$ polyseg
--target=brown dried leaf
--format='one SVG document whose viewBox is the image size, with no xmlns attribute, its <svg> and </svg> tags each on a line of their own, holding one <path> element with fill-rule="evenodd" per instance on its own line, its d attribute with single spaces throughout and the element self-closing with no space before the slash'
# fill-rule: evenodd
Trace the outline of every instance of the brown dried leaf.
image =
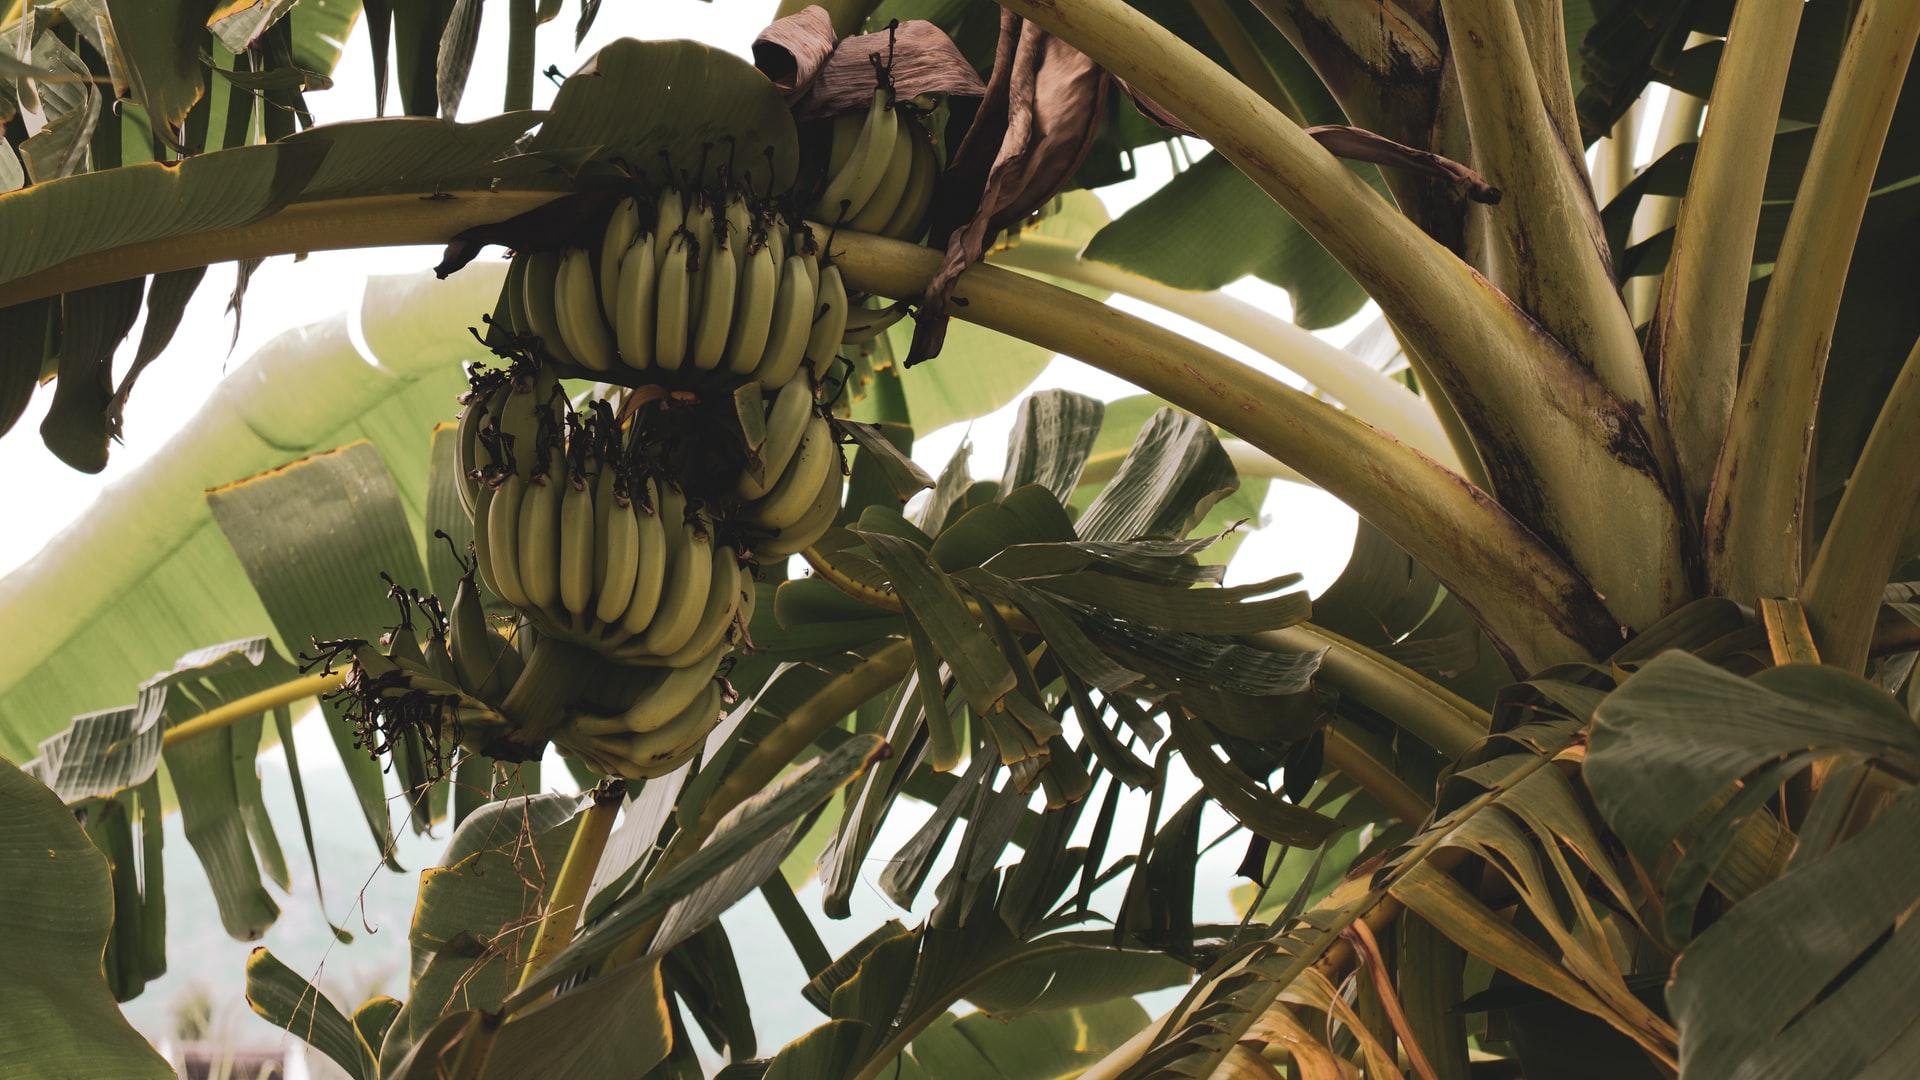
<svg viewBox="0 0 1920 1080">
<path fill-rule="evenodd" d="M 1491 205 L 1500 202 L 1500 192 L 1470 167 L 1440 155 L 1403 144 L 1369 130 L 1345 125 L 1328 124 L 1305 127 L 1304 131 L 1337 157 L 1426 173 L 1452 184 L 1469 200 Z M 1191 128 L 1148 96 L 1122 81 L 1121 86 L 1144 115 L 1160 126 L 1177 135 L 1194 135 Z"/>
<path fill-rule="evenodd" d="M 986 89 L 976 71 L 940 27 L 923 20 L 902 21 L 874 33 L 848 36 L 834 43 L 832 27 L 824 11 L 816 6 L 774 22 L 754 43 L 755 64 L 791 102 L 797 120 L 806 121 L 867 108 L 883 69 L 897 99 L 909 99 L 924 95 L 980 97 Z"/>
<path fill-rule="evenodd" d="M 1492 205 L 1500 201 L 1501 193 L 1490 185 L 1479 173 L 1465 165 L 1432 152 L 1411 147 L 1367 130 L 1344 125 L 1319 125 L 1305 128 L 1305 132 L 1338 157 L 1427 173 L 1453 183 L 1471 201 Z"/>
<path fill-rule="evenodd" d="M 1109 76 L 1076 48 L 1009 13 L 1003 12 L 994 66 L 983 101 L 942 180 L 933 227 L 935 243 L 944 237 L 946 258 L 923 298 L 907 363 L 912 364 L 937 354 L 945 338 L 946 303 L 961 272 L 981 259 L 988 238 L 1022 220 L 1061 191 L 1081 165 L 1099 131 Z"/>
<path fill-rule="evenodd" d="M 807 88 L 834 50 L 838 38 L 825 9 L 815 5 L 775 21 L 763 30 L 751 46 L 754 64 L 789 100 Z"/>
</svg>

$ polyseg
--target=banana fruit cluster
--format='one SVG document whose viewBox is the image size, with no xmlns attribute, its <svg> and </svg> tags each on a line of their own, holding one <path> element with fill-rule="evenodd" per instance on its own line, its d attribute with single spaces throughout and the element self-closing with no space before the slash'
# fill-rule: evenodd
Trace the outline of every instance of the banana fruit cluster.
<svg viewBox="0 0 1920 1080">
<path fill-rule="evenodd" d="M 672 480 L 649 469 L 642 453 L 649 433 L 644 422 L 619 427 L 609 403 L 601 402 L 582 419 L 570 406 L 548 370 L 508 372 L 472 401 L 462 419 L 462 449 L 481 578 L 490 590 L 524 614 L 543 635 L 581 644 L 619 663 L 680 668 L 712 659 L 711 670 L 736 635 L 751 603 L 750 575 L 742 571 L 740 546 L 720 541 L 714 517 Z"/>
<path fill-rule="evenodd" d="M 885 87 L 876 88 L 867 113 L 847 113 L 833 118 L 825 186 L 812 211 L 818 220 L 857 231 L 904 239 L 917 239 L 924 230 L 926 216 L 932 202 L 939 165 L 930 136 L 918 119 Z"/>
<path fill-rule="evenodd" d="M 840 507 L 845 481 L 838 448 L 829 422 L 813 410 L 812 393 L 802 380 L 794 380 L 774 395 L 767 407 L 764 441 L 750 455 L 733 495 L 740 499 L 739 517 L 762 534 L 750 550 L 759 559 L 785 558 L 815 543 L 831 526 Z"/>
<path fill-rule="evenodd" d="M 535 340 L 551 359 L 594 372 L 641 371 L 666 381 L 685 381 L 703 372 L 777 389 L 796 377 L 804 365 L 818 380 L 837 353 L 850 305 L 840 270 L 824 258 L 810 227 L 787 221 L 777 210 L 754 210 L 742 194 L 666 189 L 647 207 L 631 196 L 616 204 L 595 251 L 582 247 L 516 253 L 507 275 L 507 309 L 517 335 Z"/>
</svg>

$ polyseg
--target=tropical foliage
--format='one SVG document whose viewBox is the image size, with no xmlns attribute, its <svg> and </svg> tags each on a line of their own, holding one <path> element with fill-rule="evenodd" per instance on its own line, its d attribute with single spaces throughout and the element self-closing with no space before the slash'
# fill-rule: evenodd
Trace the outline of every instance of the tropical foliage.
<svg viewBox="0 0 1920 1080">
<path fill-rule="evenodd" d="M 253 762 L 273 740 L 285 746 L 304 844 L 319 873 L 291 727 L 315 697 L 381 859 L 393 854 L 387 765 L 405 794 L 403 828 L 453 827 L 439 864 L 421 875 L 403 997 L 336 1002 L 264 948 L 239 973 L 253 1008 L 356 1077 L 698 1075 L 717 1055 L 727 1077 L 1907 1076 L 1919 1068 L 1920 716 L 1920 475 L 1906 458 L 1920 424 L 1920 312 L 1909 301 L 1920 172 L 1909 70 L 1920 14 L 1909 0 L 1253 0 L 834 0 L 769 27 L 745 59 L 693 42 L 619 40 L 598 51 L 533 111 L 534 30 L 560 3 L 506 0 L 507 56 L 478 55 L 480 0 L 401 5 L 316 0 L 0 3 L 0 430 L 49 393 L 41 439 L 68 466 L 97 472 L 209 263 L 258 259 L 335 247 L 445 243 L 447 280 L 379 280 L 358 313 L 289 332 L 225 380 L 193 425 L 0 590 L 0 979 L 0 1073 L 25 1076 L 163 1076 L 168 1068 L 114 1010 L 168 967 L 162 816 L 178 812 L 228 935 L 256 941 L 280 914 L 292 874 Z M 435 596 L 485 601 L 502 650 L 533 649 L 524 615 L 474 588 L 455 405 L 472 363 L 525 351 L 490 243 L 530 250 L 599 227 L 616 197 L 704 176 L 721 145 L 726 178 L 788 215 L 837 181 L 836 118 L 892 102 L 895 79 L 936 145 L 942 172 L 924 231 L 817 226 L 857 309 L 818 394 L 850 452 L 844 505 L 791 569 L 766 559 L 726 682 L 729 707 L 688 764 L 641 782 L 568 758 L 578 796 L 463 746 L 443 770 L 360 746 L 338 669 L 304 659 L 317 642 L 398 639 L 387 584 L 439 634 Z M 1271 479 L 1319 486 L 1363 519 L 1346 571 L 1311 602 L 1292 576 L 1224 584 L 1258 509 Z M 723 910 L 759 891 L 805 970 L 819 1025 L 784 1047 L 761 1045 Z M 935 477 L 912 462 L 914 438 L 1012 402 L 1056 351 L 1128 380 L 1143 393 L 1108 403 L 1057 390 L 1024 397 L 998 480 L 977 480 L 966 447 Z M 324 91 L 355 21 L 366 23 L 384 118 L 311 126 L 304 95 Z M 1299 373 L 1307 392 L 1104 301 L 1115 293 L 1190 318 Z M 1159 142 L 1201 157 L 1111 222 L 1095 196 Z M 1243 851 L 1237 923 L 1197 918 L 1198 858 L 1223 842 Z M 863 880 L 924 921 L 883 923 L 835 957 L 814 920 L 846 918 Z M 505 63 L 503 111 L 454 123 L 475 64 Z M 646 399 L 632 374 L 559 367 L 571 396 Z M 1251 274 L 1291 294 L 1291 323 L 1214 290 Z M 1378 311 L 1349 351 L 1307 332 Z M 1153 1017 L 1134 996 L 1171 987 L 1178 1004 Z M 919 826 L 895 849 L 881 826 L 906 811 Z M 819 913 L 795 892 L 817 873 Z"/>
</svg>

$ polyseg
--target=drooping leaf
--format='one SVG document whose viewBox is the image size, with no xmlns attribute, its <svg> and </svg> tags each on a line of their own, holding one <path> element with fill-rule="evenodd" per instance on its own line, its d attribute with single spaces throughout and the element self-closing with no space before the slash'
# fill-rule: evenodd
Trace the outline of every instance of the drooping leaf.
<svg viewBox="0 0 1920 1080">
<path fill-rule="evenodd" d="M 1026 484 L 1036 483 L 1049 490 L 1062 504 L 1068 500 L 1077 482 L 1101 425 L 1105 406 L 1098 400 L 1063 390 L 1050 390 L 1026 397 L 1008 439 L 1005 468 L 1000 487 L 1009 493 Z"/>
<path fill-rule="evenodd" d="M 472 271 L 444 284 L 423 277 L 378 279 L 362 309 L 363 338 L 382 366 L 369 368 L 338 317 L 280 335 L 220 384 L 187 425 L 194 438 L 172 441 L 94 504 L 40 554 L 0 581 L 0 631 L 14 646 L 0 662 L 0 750 L 21 761 L 73 715 L 125 703 L 140 682 L 203 643 L 271 633 L 274 627 L 200 495 L 205 490 L 371 434 L 409 505 L 418 507 L 427 474 L 425 429 L 450 413 L 452 397 L 464 384 L 457 366 L 479 349 L 463 328 L 483 295 L 490 302 L 500 283 L 494 274 Z"/>
<path fill-rule="evenodd" d="M 532 916 L 539 912 L 572 835 L 570 823 L 577 799 L 551 794 L 489 803 L 473 813 L 454 834 L 438 866 L 421 871 L 419 895 L 408 937 L 411 958 L 406 1002 L 392 1022 L 379 1053 L 382 1075 L 390 1074 L 401 1060 L 425 1041 L 445 1014 L 468 1008 L 497 1009 L 520 973 L 514 961 L 525 956 L 532 943 Z"/>
<path fill-rule="evenodd" d="M 1668 997 L 1681 1030 L 1681 1066 L 1691 1076 L 1732 1077 L 1753 1069 L 1784 1077 L 1835 1075 L 1897 1075 L 1915 1060 L 1916 971 L 1920 971 L 1920 933 L 1907 916 L 1920 894 L 1920 867 L 1908 856 L 1920 821 L 1920 796 L 1909 790 L 1851 840 L 1798 866 L 1779 881 L 1745 899 L 1694 941 L 1678 960 Z"/>
<path fill-rule="evenodd" d="M 938 1080 L 945 1077 L 971 1077 L 983 1080 L 1047 1080 L 1074 1075 L 1102 1059 L 1148 1023 L 1147 1011 L 1132 999 L 1123 998 L 1076 1008 L 1025 1014 L 1010 1020 L 983 1010 L 956 1018 L 943 1016 L 914 1038 L 902 1060 L 899 1076 L 904 1080 Z"/>
<path fill-rule="evenodd" d="M 0 979 L 9 988 L 7 1008 L 0 1010 L 0 1040 L 10 1072 L 55 1080 L 118 1077 L 164 1080 L 174 1071 L 125 1020 L 102 976 L 101 957 L 115 915 L 108 864 L 55 795 L 5 759 L 0 759 L 0 906 L 10 914 L 0 935 Z"/>
<path fill-rule="evenodd" d="M 1236 472 L 1206 423 L 1188 414 L 1162 408 L 1141 430 L 1113 478 L 1088 506 L 1076 524 L 1081 538 L 1100 540 L 1133 540 L 1145 537 L 1185 538 L 1214 504 L 1238 487 Z"/>
<path fill-rule="evenodd" d="M 373 1054 L 352 1022 L 328 996 L 261 946 L 252 951 L 246 965 L 246 997 L 255 1013 L 286 1032 L 292 1033 L 321 1051 L 356 1080 L 363 1080 L 373 1074 Z"/>
<path fill-rule="evenodd" d="M 361 442 L 208 492 L 208 504 L 270 616 L 279 638 L 297 651 L 313 649 L 312 641 L 349 638 L 377 641 L 394 613 L 378 574 L 384 572 L 399 582 L 424 582 L 415 539 L 392 476 L 372 443 Z M 381 768 L 354 741 L 353 728 L 339 716 L 344 702 L 328 701 L 328 730 L 339 750 L 377 844 L 384 853 L 391 843 Z"/>
</svg>

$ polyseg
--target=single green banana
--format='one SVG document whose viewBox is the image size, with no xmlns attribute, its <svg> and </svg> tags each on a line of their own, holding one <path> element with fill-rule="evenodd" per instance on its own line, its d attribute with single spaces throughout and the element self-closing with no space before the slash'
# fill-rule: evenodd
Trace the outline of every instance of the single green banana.
<svg viewBox="0 0 1920 1080">
<path fill-rule="evenodd" d="M 809 261 L 807 255 L 788 255 L 782 274 L 767 344 L 753 374 L 763 387 L 770 390 L 782 387 L 793 378 L 805 356 L 815 305 L 813 288 L 803 266 Z"/>
<path fill-rule="evenodd" d="M 455 432 L 457 463 L 459 474 L 458 490 L 463 510 L 470 522 L 474 517 L 474 510 L 481 484 L 480 471 L 484 459 L 491 460 L 479 440 L 482 422 L 490 415 L 490 397 L 473 393 L 463 406 Z"/>
<path fill-rule="evenodd" d="M 891 93 L 884 87 L 877 87 L 856 144 L 847 161 L 828 183 L 816 207 L 816 212 L 823 222 L 845 222 L 863 209 L 880 183 L 891 160 L 899 134 L 899 121 L 891 101 Z"/>
<path fill-rule="evenodd" d="M 493 632 L 488 624 L 482 601 L 472 575 L 468 573 L 460 580 L 449 615 L 448 650 L 458 685 L 474 696 L 497 706 L 511 687 L 510 671 L 516 674 L 518 657 L 502 638 Z M 516 666 L 510 669 L 502 663 L 502 654 L 511 654 Z"/>
<path fill-rule="evenodd" d="M 659 656 L 669 655 L 682 647 L 695 631 L 703 614 L 712 575 L 713 548 L 710 540 L 702 531 L 690 513 L 671 554 L 659 608 L 652 622 L 633 645 L 633 652 Z M 624 644 L 619 651 L 630 651 Z"/>
<path fill-rule="evenodd" d="M 608 537 L 610 516 L 615 500 L 616 478 L 615 471 L 611 465 L 601 462 L 592 476 L 594 517 L 593 524 L 594 540 L 592 570 L 593 581 L 597 584 L 604 578 L 608 562 Z"/>
<path fill-rule="evenodd" d="M 655 259 L 657 266 L 664 264 L 675 233 L 686 224 L 686 201 L 681 192 L 670 188 L 663 192 L 658 200 L 653 239 Z"/>
<path fill-rule="evenodd" d="M 802 256 L 803 260 L 801 265 L 813 295 L 817 297 L 819 290 L 819 262 L 821 254 L 821 246 L 810 226 L 803 223 L 794 229 L 789 241 L 789 250 L 791 254 Z"/>
<path fill-rule="evenodd" d="M 900 129 L 895 139 L 883 175 L 863 207 L 845 223 L 846 228 L 871 233 L 879 231 L 899 210 L 912 171 L 914 154 L 911 121 L 901 118 L 899 110 L 895 109 L 896 123 Z"/>
<path fill-rule="evenodd" d="M 632 245 L 635 252 L 647 250 L 649 257 L 622 259 L 616 295 L 615 327 L 619 358 L 627 367 L 639 370 L 650 366 L 654 348 L 655 294 L 660 262 L 651 257 L 651 238 L 644 234 Z"/>
<path fill-rule="evenodd" d="M 527 266 L 521 282 L 524 309 L 527 315 L 528 329 L 540 342 L 546 353 L 560 363 L 573 364 L 577 362 L 562 338 L 556 312 L 556 292 L 561 253 L 550 251 L 534 251 L 527 255 Z"/>
<path fill-rule="evenodd" d="M 783 475 L 809 425 L 813 402 L 813 393 L 806 379 L 796 377 L 780 388 L 773 401 L 766 420 L 766 438 L 758 453 L 759 474 L 744 471 L 736 492 L 741 499 L 750 500 L 762 498 Z"/>
<path fill-rule="evenodd" d="M 828 160 L 825 175 L 830 178 L 836 175 L 846 166 L 859 142 L 859 137 L 865 125 L 865 114 L 855 113 L 841 113 L 831 120 L 831 133 Z"/>
<path fill-rule="evenodd" d="M 523 478 L 531 473 L 537 464 L 536 447 L 539 430 L 539 380 L 522 377 L 510 380 L 507 394 L 498 406 L 496 424 L 502 449 L 515 472 Z"/>
<path fill-rule="evenodd" d="M 569 722 L 572 733 L 586 735 L 612 735 L 658 731 L 698 698 L 712 678 L 725 654 L 724 648 L 711 650 L 685 667 L 668 669 L 653 685 L 642 691 L 633 705 L 620 713 L 608 716 L 580 716 Z"/>
<path fill-rule="evenodd" d="M 712 562 L 712 572 L 706 604 L 698 624 L 686 643 L 659 662 L 665 666 L 677 668 L 691 663 L 724 645 L 741 607 L 743 579 L 746 587 L 751 589 L 752 579 L 742 572 L 737 554 L 730 548 L 721 547 L 715 550 Z"/>
<path fill-rule="evenodd" d="M 601 314 L 599 294 L 595 282 L 592 256 L 583 248 L 571 248 L 563 254 L 556 283 L 555 312 L 562 341 L 582 366 L 597 372 L 611 371 L 615 363 L 615 348 L 611 332 Z"/>
<path fill-rule="evenodd" d="M 620 500 L 617 496 L 609 500 L 615 503 L 605 520 L 602 537 L 606 555 L 601 559 L 594 617 L 598 622 L 610 626 L 620 621 L 632 599 L 640 558 L 640 511 L 627 500 Z"/>
<path fill-rule="evenodd" d="M 850 305 L 847 324 L 841 339 L 843 345 L 859 345 L 873 340 L 907 315 L 907 308 L 903 305 L 889 301 L 884 298 L 871 297 L 860 305 Z"/>
<path fill-rule="evenodd" d="M 725 234 L 736 255 L 736 272 L 744 276 L 745 266 L 744 258 L 752 230 L 752 214 L 744 196 L 740 191 L 729 192 L 724 205 Z"/>
<path fill-rule="evenodd" d="M 816 300 L 817 313 L 811 327 L 805 353 L 807 365 L 816 380 L 824 377 L 839 351 L 849 315 L 849 300 L 838 265 L 829 264 L 821 269 L 819 294 Z"/>
<path fill-rule="evenodd" d="M 780 269 L 784 267 L 787 253 L 789 228 L 776 211 L 770 214 L 764 223 L 765 244 L 771 249 L 777 278 Z"/>
<path fill-rule="evenodd" d="M 698 191 L 689 201 L 687 213 L 687 227 L 693 235 L 692 246 L 696 254 L 689 280 L 688 302 L 689 314 L 689 333 L 693 328 L 693 322 L 702 310 L 707 279 L 703 270 L 712 260 L 717 241 L 715 236 L 724 230 L 724 206 L 717 204 L 705 191 Z"/>
<path fill-rule="evenodd" d="M 559 590 L 561 606 L 574 618 L 575 627 L 583 629 L 594 599 L 596 526 L 593 494 L 584 476 L 554 476 L 549 483 L 562 485 L 559 513 Z"/>
<path fill-rule="evenodd" d="M 784 530 L 800 520 L 816 497 L 829 469 L 837 469 L 839 462 L 838 448 L 826 419 L 814 415 L 789 467 L 765 497 L 749 506 L 746 512 L 752 520 L 769 529 Z"/>
<path fill-rule="evenodd" d="M 700 289 L 701 303 L 690 345 L 690 358 L 695 369 L 712 370 L 718 366 L 726 351 L 730 327 L 733 321 L 738 280 L 733 246 L 728 241 L 724 227 L 718 232 L 710 255 L 700 269 L 702 281 Z"/>
<path fill-rule="evenodd" d="M 526 253 L 516 253 L 510 261 L 508 271 L 503 284 L 503 290 L 507 299 L 508 329 L 517 334 L 531 333 L 525 303 L 525 279 L 529 258 Z"/>
<path fill-rule="evenodd" d="M 800 520 L 757 546 L 754 552 L 756 557 L 764 560 L 788 557 L 814 544 L 831 528 L 839 512 L 846 478 L 838 469 L 830 469 L 826 482 L 805 514 Z"/>
<path fill-rule="evenodd" d="M 519 581 L 531 608 L 551 612 L 559 595 L 559 502 L 566 480 L 555 450 L 544 473 L 530 478 L 520 505 L 518 559 Z"/>
<path fill-rule="evenodd" d="M 656 306 L 655 310 L 653 364 L 667 370 L 678 370 L 686 359 L 693 274 L 697 265 L 697 239 L 684 226 L 675 236 L 666 260 L 659 269 L 655 289 Z"/>
<path fill-rule="evenodd" d="M 525 500 L 527 481 L 517 474 L 507 477 L 494 492 L 487 508 L 486 523 L 487 549 L 484 553 L 491 569 L 490 587 L 501 599 L 518 608 L 529 607 L 529 599 L 520 581 L 519 562 L 519 528 L 521 505 Z"/>
<path fill-rule="evenodd" d="M 630 197 L 617 204 L 610 216 L 602 238 L 597 260 L 597 284 L 604 321 L 611 323 L 615 320 L 618 304 L 618 285 L 625 254 L 634 244 L 642 229 L 641 211 L 636 200 Z M 651 244 L 647 250 L 651 255 Z"/>
<path fill-rule="evenodd" d="M 657 484 L 650 478 L 645 481 L 644 498 L 635 497 L 638 554 L 632 595 L 617 627 L 610 626 L 609 633 L 618 640 L 645 632 L 657 614 L 664 590 L 666 573 L 673 547 L 681 535 L 685 497 L 669 485 Z"/>
<path fill-rule="evenodd" d="M 744 255 L 740 278 L 740 290 L 735 302 L 733 321 L 729 331 L 723 362 L 729 372 L 739 375 L 751 374 L 764 351 L 771 327 L 779 286 L 779 266 L 774 262 L 772 248 L 762 237 L 756 237 L 750 253 Z"/>
</svg>

